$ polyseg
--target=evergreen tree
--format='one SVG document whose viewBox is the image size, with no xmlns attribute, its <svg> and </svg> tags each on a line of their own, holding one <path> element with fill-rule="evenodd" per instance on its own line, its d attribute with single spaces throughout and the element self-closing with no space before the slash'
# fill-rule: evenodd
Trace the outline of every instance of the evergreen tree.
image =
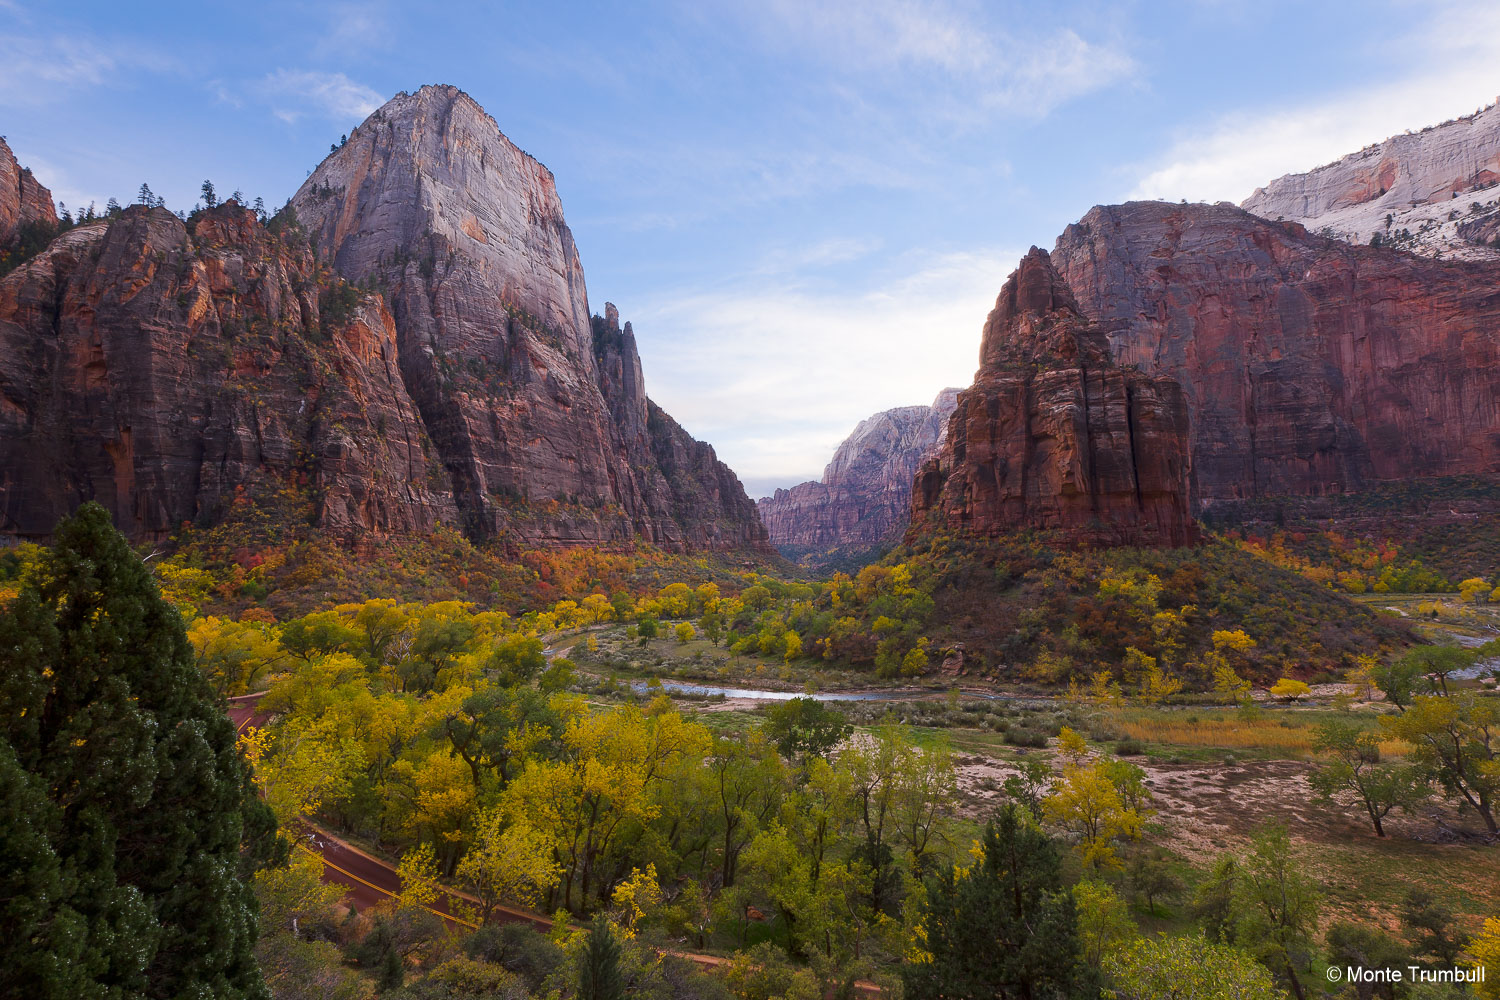
<svg viewBox="0 0 1500 1000">
<path fill-rule="evenodd" d="M 275 836 L 236 744 L 234 730 L 198 669 L 177 612 L 160 597 L 155 582 L 99 505 L 90 503 L 58 525 L 55 544 L 17 597 L 0 614 L 0 783 L 6 804 L 0 835 L 0 994 L 33 997 L 268 997 L 255 962 L 256 906 L 243 877 L 242 841 L 251 830 L 263 856 Z"/>
<path fill-rule="evenodd" d="M 217 205 L 217 197 L 214 185 L 210 180 L 205 179 L 200 188 L 202 198 L 207 208 L 212 209 Z"/>
<path fill-rule="evenodd" d="M 578 1000 L 623 1000 L 624 990 L 619 964 L 620 958 L 620 947 L 607 917 L 601 912 L 595 916 L 588 933 L 587 947 L 580 964 Z"/>
<path fill-rule="evenodd" d="M 903 966 L 906 995 L 916 1000 L 975 998 L 1024 998 L 1028 1000 L 1096 995 L 1097 986 L 1083 980 L 1090 974 L 1081 967 L 1074 902 L 1062 881 L 1060 851 L 1048 836 L 1029 821 L 1021 807 L 1009 802 L 985 828 L 982 859 L 964 874 L 943 873 L 931 889 L 926 941 L 932 960 Z"/>
<path fill-rule="evenodd" d="M 143 182 L 138 191 L 137 202 L 149 208 L 156 206 L 156 199 L 154 194 L 147 183 Z"/>
</svg>

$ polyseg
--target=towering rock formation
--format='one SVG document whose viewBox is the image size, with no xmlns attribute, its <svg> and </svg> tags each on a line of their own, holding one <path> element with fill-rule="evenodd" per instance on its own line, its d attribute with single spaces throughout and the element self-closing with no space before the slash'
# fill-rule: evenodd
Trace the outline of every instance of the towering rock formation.
<svg viewBox="0 0 1500 1000">
<path fill-rule="evenodd" d="M 943 389 L 931 406 L 919 405 L 887 410 L 862 420 L 836 451 L 820 481 L 803 483 L 758 501 L 759 513 L 774 546 L 825 551 L 845 547 L 873 547 L 899 540 L 910 519 L 912 482 L 917 468 L 940 446 L 960 390 Z"/>
<path fill-rule="evenodd" d="M 1476 259 L 1500 259 L 1500 250 L 1482 247 L 1476 224 L 1500 216 L 1500 107 L 1498 103 L 1470 116 L 1385 140 L 1308 172 L 1284 176 L 1255 191 L 1241 206 L 1262 218 L 1294 220 L 1354 244 L 1389 243 L 1423 254 Z"/>
<path fill-rule="evenodd" d="M 341 534 L 419 531 L 450 521 L 478 540 L 503 535 L 528 544 L 625 542 L 640 536 L 670 549 L 769 548 L 755 510 L 733 473 L 646 398 L 633 332 L 619 329 L 616 315 L 590 318 L 581 265 L 549 171 L 510 143 L 477 104 L 453 87 L 428 87 L 383 106 L 310 176 L 287 213 L 265 228 L 234 204 L 196 216 L 192 232 L 167 211 L 131 208 L 119 219 L 79 226 L 0 282 L 0 532 L 39 537 L 81 500 L 101 499 L 134 538 L 161 538 L 188 521 L 212 524 L 239 492 L 276 484 L 313 490 L 319 525 Z M 25 201 L 14 217 L 35 217 Z"/>
<path fill-rule="evenodd" d="M 1115 365 L 1103 333 L 1081 314 L 1072 294 L 1045 251 L 1033 248 L 1006 282 L 985 325 L 977 381 L 960 395 L 942 449 L 919 471 L 913 495 L 913 533 L 942 527 L 992 535 L 1028 528 L 1057 530 L 1074 542 L 1110 545 L 1179 546 L 1195 543 L 1198 534 L 1189 513 L 1187 415 L 1181 389 L 1173 379 Z"/>
<path fill-rule="evenodd" d="M 7 143 L 0 137 L 0 250 L 4 250 L 16 239 L 23 226 L 39 222 L 55 226 L 57 219 L 50 191 L 37 182 L 29 169 L 20 166 Z"/>
<path fill-rule="evenodd" d="M 712 446 L 692 438 L 677 422 L 647 397 L 633 329 L 628 321 L 621 330 L 615 305 L 606 302 L 605 315 L 592 317 L 592 344 L 599 387 L 612 418 L 622 467 L 633 472 L 642 494 L 650 537 L 676 545 L 713 549 L 765 548 L 767 536 L 755 509 L 732 470 L 718 460 Z"/>
<path fill-rule="evenodd" d="M 337 534 L 424 529 L 457 518 L 442 467 L 428 460 L 430 445 L 397 369 L 395 328 L 379 297 L 349 294 L 337 319 L 321 310 L 313 257 L 304 240 L 284 240 L 257 224 L 252 213 L 231 203 L 200 216 L 191 232 L 167 210 L 131 207 L 118 220 L 94 222 L 69 231 L 0 282 L 0 532 L 45 537 L 59 517 L 90 498 L 110 508 L 119 527 L 134 538 L 162 539 L 187 521 L 214 521 L 243 490 L 299 484 L 311 487 L 320 523 Z"/>
<path fill-rule="evenodd" d="M 1271 223 L 1226 204 L 1211 206 L 1149 202 L 1095 208 L 1061 235 L 1051 256 L 1087 315 L 1107 334 L 1118 361 L 1175 379 L 1183 386 L 1191 416 L 1194 496 L 1203 503 L 1280 494 L 1320 495 L 1353 491 L 1381 481 L 1500 472 L 1500 265 L 1438 261 L 1316 237 L 1295 223 Z"/>
<path fill-rule="evenodd" d="M 314 171 L 292 199 L 297 218 L 338 273 L 351 282 L 378 282 L 388 293 L 394 315 L 402 374 L 449 476 L 466 530 L 478 538 L 508 530 L 532 541 L 596 543 L 622 541 L 638 535 L 670 547 L 764 544 L 763 530 L 736 479 L 706 448 L 688 448 L 686 435 L 670 420 L 659 420 L 660 441 L 642 423 L 648 410 L 633 337 L 601 342 L 591 325 L 582 267 L 549 170 L 513 145 L 477 103 L 452 86 L 430 86 L 387 102 Z M 688 465 L 662 469 L 658 453 Z M 610 369 L 602 392 L 600 364 Z"/>
</svg>

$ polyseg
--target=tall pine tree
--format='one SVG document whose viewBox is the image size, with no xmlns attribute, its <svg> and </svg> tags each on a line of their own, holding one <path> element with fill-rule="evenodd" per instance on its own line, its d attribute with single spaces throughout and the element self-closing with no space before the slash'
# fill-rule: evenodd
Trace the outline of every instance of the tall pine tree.
<svg viewBox="0 0 1500 1000">
<path fill-rule="evenodd" d="M 610 922 L 602 912 L 595 916 L 589 929 L 585 952 L 580 956 L 578 1000 L 623 1000 L 624 990 L 620 967 L 620 947 Z"/>
<path fill-rule="evenodd" d="M 54 998 L 270 997 L 255 964 L 256 904 L 246 881 L 242 845 L 249 837 L 264 848 L 275 832 L 236 747 L 235 732 L 196 665 L 178 613 L 160 597 L 154 580 L 98 504 L 87 504 L 57 528 L 54 545 L 14 602 L 0 611 L 0 942 L 0 995 Z"/>
<path fill-rule="evenodd" d="M 982 858 L 964 874 L 942 873 L 931 889 L 926 943 L 932 960 L 902 966 L 907 996 L 916 1000 L 960 1000 L 964 998 L 1006 998 L 1010 1000 L 1037 1000 L 1098 996 L 1098 988 L 1080 962 L 1074 903 L 1063 883 L 1058 846 L 1011 802 L 985 827 Z"/>
</svg>

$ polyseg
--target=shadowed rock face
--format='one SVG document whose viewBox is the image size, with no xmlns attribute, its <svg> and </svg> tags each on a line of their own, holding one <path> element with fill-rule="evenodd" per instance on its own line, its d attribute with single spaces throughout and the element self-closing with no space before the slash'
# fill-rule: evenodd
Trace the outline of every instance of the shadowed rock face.
<svg viewBox="0 0 1500 1000">
<path fill-rule="evenodd" d="M 57 218 L 50 191 L 37 182 L 30 172 L 20 166 L 7 143 L 0 138 L 0 249 L 7 247 L 14 239 L 21 228 L 30 223 L 41 222 L 55 225 Z"/>
<path fill-rule="evenodd" d="M 387 289 L 395 320 L 401 373 L 448 475 L 465 528 L 477 538 L 508 530 L 534 542 L 608 543 L 640 536 L 670 548 L 764 545 L 763 530 L 736 479 L 706 448 L 681 450 L 651 438 L 646 421 L 647 404 L 633 335 L 597 357 L 582 268 L 549 170 L 513 145 L 475 102 L 454 87 L 434 86 L 394 99 L 372 115 L 314 171 L 292 200 L 298 219 L 339 274 L 351 281 L 377 280 Z M 657 444 L 675 460 L 708 463 L 668 472 L 657 461 Z M 690 442 L 679 426 L 661 433 Z"/>
<path fill-rule="evenodd" d="M 1191 415 L 1193 493 L 1199 502 L 1349 492 L 1377 483 L 1427 477 L 1500 474 L 1500 265 L 1438 261 L 1311 236 L 1298 224 L 1268 222 L 1228 205 L 1177 205 L 1149 202 L 1096 208 L 1062 234 L 1051 257 L 1081 305 L 1108 338 L 1118 360 L 1179 381 Z"/>
<path fill-rule="evenodd" d="M 985 325 L 980 366 L 974 385 L 960 394 L 941 450 L 923 465 L 914 487 L 912 533 L 945 528 L 994 535 L 1022 529 L 1057 530 L 1076 543 L 1103 545 L 1178 546 L 1196 543 L 1197 530 L 1189 514 L 1187 413 L 1180 387 L 1171 379 L 1115 365 L 1104 334 L 1081 315 L 1065 280 L 1054 268 L 1046 252 L 1033 248 L 1007 281 Z"/>
<path fill-rule="evenodd" d="M 242 490 L 298 485 L 312 487 L 320 523 L 336 534 L 419 530 L 457 519 L 442 467 L 426 458 L 430 447 L 397 368 L 394 323 L 377 296 L 360 296 L 337 324 L 321 318 L 312 256 L 304 244 L 283 242 L 256 223 L 253 214 L 231 203 L 200 217 L 193 231 L 164 209 L 133 207 L 117 220 L 78 226 L 0 282 L 0 532 L 44 538 L 59 517 L 91 498 L 111 509 L 120 528 L 135 538 L 162 539 L 187 522 L 217 519 Z"/>
<path fill-rule="evenodd" d="M 803 483 L 758 501 L 759 512 L 774 545 L 827 549 L 845 546 L 873 546 L 896 541 L 905 530 L 910 517 L 912 481 L 917 469 L 941 442 L 959 393 L 956 389 L 944 389 L 930 406 L 910 406 L 888 410 L 863 420 L 837 450 L 820 481 Z"/>
</svg>

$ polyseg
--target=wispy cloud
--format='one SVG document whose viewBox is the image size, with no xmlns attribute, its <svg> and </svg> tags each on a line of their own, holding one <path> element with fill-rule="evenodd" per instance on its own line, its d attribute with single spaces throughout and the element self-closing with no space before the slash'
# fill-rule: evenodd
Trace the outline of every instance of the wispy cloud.
<svg viewBox="0 0 1500 1000">
<path fill-rule="evenodd" d="M 890 407 L 929 402 L 944 386 L 968 386 L 976 366 L 982 322 L 1020 252 L 992 249 L 962 253 L 911 253 L 862 292 L 852 294 L 836 287 L 813 289 L 791 277 L 753 280 L 728 290 L 695 290 L 666 295 L 632 311 L 626 302 L 621 310 L 632 318 L 640 341 L 651 394 L 696 436 L 712 441 L 722 458 L 757 491 L 818 477 L 837 444 L 867 415 Z"/>
<path fill-rule="evenodd" d="M 898 70 L 920 75 L 934 72 L 945 79 L 940 92 L 956 89 L 959 100 L 977 108 L 1036 116 L 1044 115 L 1062 103 L 1128 77 L 1138 69 L 1135 60 L 1117 42 L 1089 42 L 1073 29 L 1065 26 L 1037 34 L 1020 34 L 993 26 L 970 10 L 937 0 L 842 0 L 813 4 L 797 0 L 774 0 L 752 8 L 751 21 L 758 24 L 765 41 L 832 65 L 845 72 L 884 75 Z"/>
<path fill-rule="evenodd" d="M 1467 6 L 1449 8 L 1452 17 L 1429 12 L 1426 21 L 1442 26 L 1403 39 L 1400 51 L 1379 57 L 1384 82 L 1335 93 L 1289 107 L 1242 110 L 1226 114 L 1179 140 L 1158 160 L 1143 167 L 1129 197 L 1241 202 L 1259 187 L 1284 174 L 1306 171 L 1408 129 L 1416 129 L 1468 113 L 1495 99 L 1500 87 L 1500 9 Z"/>
<path fill-rule="evenodd" d="M 295 122 L 308 114 L 334 119 L 363 119 L 385 102 L 381 94 L 369 87 L 355 82 L 341 72 L 324 72 L 281 68 L 267 75 L 255 84 L 253 89 L 271 105 L 272 113 L 278 118 L 289 123 Z"/>
<path fill-rule="evenodd" d="M 165 71 L 173 68 L 174 62 L 149 47 L 122 42 L 110 42 L 85 35 L 33 35 L 13 32 L 0 33 L 0 106 L 26 107 L 53 103 L 81 90 L 113 83 L 127 72 L 136 70 Z"/>
</svg>

